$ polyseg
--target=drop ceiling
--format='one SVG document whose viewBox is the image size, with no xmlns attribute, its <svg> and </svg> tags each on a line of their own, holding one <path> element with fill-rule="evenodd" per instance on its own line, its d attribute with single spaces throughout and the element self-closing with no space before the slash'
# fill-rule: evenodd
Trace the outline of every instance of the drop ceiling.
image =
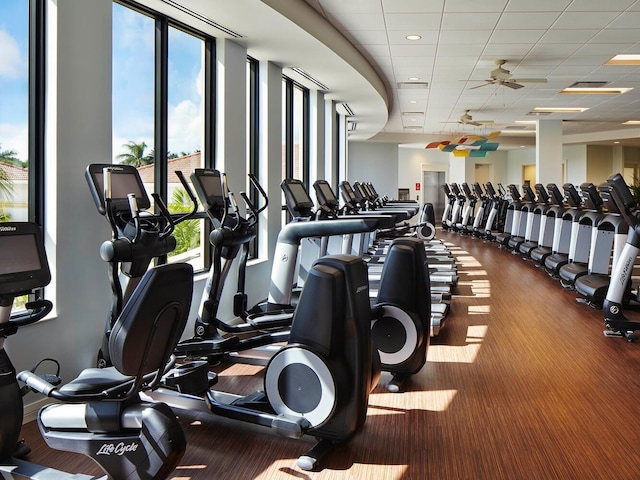
<svg viewBox="0 0 640 480">
<path fill-rule="evenodd" d="M 389 119 L 377 139 L 395 138 L 428 134 L 440 135 L 455 132 L 481 133 L 494 129 L 514 129 L 523 125 L 514 122 L 537 119 L 562 119 L 565 138 L 609 144 L 616 140 L 624 144 L 638 144 L 639 128 L 625 125 L 621 122 L 640 118 L 640 66 L 605 66 L 605 62 L 618 53 L 640 53 L 640 2 L 633 0 L 345 0 L 306 0 L 342 32 L 369 60 L 385 81 L 391 100 Z M 486 82 L 497 61 L 502 59 L 514 78 L 546 78 L 548 83 L 525 83 L 518 89 L 489 85 L 471 89 Z M 608 87 L 629 87 L 635 89 L 620 95 L 569 95 L 558 93 L 576 82 L 605 82 Z M 554 114 L 538 117 L 528 115 L 533 107 L 585 107 L 590 109 L 582 113 Z M 456 123 L 467 108 L 474 119 L 495 121 L 494 125 L 472 126 Z M 411 79 L 429 83 L 426 89 L 400 89 L 398 85 Z M 407 125 L 405 112 L 420 112 L 421 116 L 416 123 Z M 420 40 L 407 40 L 407 35 L 420 35 Z M 524 126 L 528 129 L 534 129 L 535 125 Z"/>
<path fill-rule="evenodd" d="M 289 67 L 299 67 L 329 87 L 326 98 L 350 105 L 356 127 L 351 138 L 417 144 L 462 134 L 522 130 L 535 131 L 535 119 L 563 119 L 564 143 L 638 144 L 640 125 L 626 126 L 622 122 L 640 119 L 640 65 L 609 66 L 604 63 L 617 54 L 640 54 L 640 0 L 219 0 L 140 0 L 141 2 L 193 24 L 193 19 L 170 7 L 169 3 L 182 5 L 239 33 L 233 40 L 246 47 L 249 55 L 279 64 L 289 73 Z M 603 82 L 607 87 L 634 88 L 621 95 L 559 94 L 561 90 L 578 82 Z M 514 79 L 545 78 L 547 83 L 524 83 L 517 89 L 485 84 L 499 59 Z M 535 144 L 535 133 L 502 133 L 500 145 Z M 528 113 L 535 107 L 583 107 L 589 109 L 580 113 L 555 113 L 535 117 Z M 467 109 L 474 120 L 493 120 L 492 124 L 477 126 L 457 123 Z M 229 35 L 207 25 L 196 25 L 218 37 Z M 407 40 L 408 35 L 420 35 L 420 40 Z"/>
</svg>

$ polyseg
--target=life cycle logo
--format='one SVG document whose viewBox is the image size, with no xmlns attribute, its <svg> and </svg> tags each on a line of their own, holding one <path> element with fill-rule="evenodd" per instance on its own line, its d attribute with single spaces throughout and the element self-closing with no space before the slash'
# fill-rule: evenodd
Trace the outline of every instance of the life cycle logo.
<svg viewBox="0 0 640 480">
<path fill-rule="evenodd" d="M 139 446 L 137 442 L 133 442 L 126 444 L 123 442 L 117 444 L 111 443 L 106 443 L 101 446 L 96 455 L 104 455 L 109 456 L 114 455 L 121 456 L 126 453 L 135 452 Z"/>
<path fill-rule="evenodd" d="M 611 306 L 610 306 L 609 310 L 611 314 L 615 315 L 619 314 L 620 310 L 618 306 L 614 305 L 613 305 Z"/>
<path fill-rule="evenodd" d="M 281 262 L 285 263 L 288 262 L 289 258 L 289 256 L 285 253 L 283 253 L 280 257 Z"/>
</svg>

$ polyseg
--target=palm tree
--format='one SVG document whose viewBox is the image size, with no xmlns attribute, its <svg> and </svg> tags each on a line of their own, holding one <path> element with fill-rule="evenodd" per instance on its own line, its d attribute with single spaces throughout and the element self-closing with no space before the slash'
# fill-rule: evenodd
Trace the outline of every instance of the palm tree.
<svg viewBox="0 0 640 480">
<path fill-rule="evenodd" d="M 123 164 L 131 165 L 137 168 L 146 165 L 152 164 L 154 161 L 153 149 L 149 154 L 145 154 L 145 150 L 147 146 L 146 142 L 142 141 L 138 143 L 130 140 L 127 144 L 123 145 L 128 151 L 127 153 L 120 154 L 116 156 L 117 159 L 122 161 Z"/>
</svg>

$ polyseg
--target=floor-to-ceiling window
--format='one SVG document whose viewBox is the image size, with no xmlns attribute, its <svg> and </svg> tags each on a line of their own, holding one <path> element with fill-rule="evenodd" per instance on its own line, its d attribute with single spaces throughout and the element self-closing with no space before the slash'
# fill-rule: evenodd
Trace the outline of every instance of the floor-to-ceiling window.
<svg viewBox="0 0 640 480">
<path fill-rule="evenodd" d="M 196 168 L 214 165 L 213 153 L 214 135 L 213 120 L 215 108 L 215 45 L 213 39 L 190 29 L 154 12 L 138 10 L 125 2 L 113 2 L 113 141 L 114 161 L 135 165 L 138 169 L 148 193 L 157 192 L 172 212 L 177 215 L 189 212 L 193 204 L 175 171 L 180 171 L 187 177 Z M 201 211 L 195 219 L 178 223 L 174 231 L 178 246 L 169 256 L 169 261 L 189 261 L 197 269 L 204 269 L 208 263 L 208 248 L 204 215 Z"/>
<path fill-rule="evenodd" d="M 45 0 L 3 0 L 0 4 L 0 222 L 12 222 L 32 221 L 43 227 L 44 221 L 44 121 L 45 117 L 44 106 Z M 22 311 L 28 298 L 25 294 L 14 301 L 14 312 Z"/>
<path fill-rule="evenodd" d="M 246 131 L 247 144 L 246 147 L 247 171 L 258 179 L 259 177 L 259 170 L 260 162 L 258 145 L 259 133 L 259 113 L 258 109 L 259 101 L 258 96 L 259 92 L 258 73 L 258 61 L 248 56 L 246 66 L 247 84 L 246 99 L 246 116 L 247 120 Z M 246 188 L 250 195 L 250 199 L 255 208 L 259 208 L 264 201 L 255 189 L 249 183 Z M 254 258 L 258 256 L 259 229 L 256 236 L 251 242 L 249 246 L 249 257 Z"/>
<path fill-rule="evenodd" d="M 309 133 L 310 129 L 309 114 L 309 90 L 285 76 L 282 83 L 282 109 L 283 113 L 282 122 L 283 139 L 282 158 L 282 178 L 293 178 L 303 181 L 308 190 L 309 168 Z"/>
<path fill-rule="evenodd" d="M 0 4 L 0 221 L 33 221 L 43 225 L 43 204 L 44 188 L 42 171 L 44 151 L 44 0 L 3 0 Z"/>
</svg>

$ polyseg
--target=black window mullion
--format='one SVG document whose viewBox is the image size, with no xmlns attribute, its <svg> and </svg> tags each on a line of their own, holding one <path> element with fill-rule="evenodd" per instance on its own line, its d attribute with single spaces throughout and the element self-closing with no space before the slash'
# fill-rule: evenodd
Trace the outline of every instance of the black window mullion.
<svg viewBox="0 0 640 480">
<path fill-rule="evenodd" d="M 294 135 L 293 128 L 294 130 L 293 119 L 293 81 L 287 78 L 285 81 L 286 88 L 285 95 L 285 141 L 286 153 L 285 151 L 286 159 L 286 175 L 288 178 L 292 178 L 294 174 Z"/>
<path fill-rule="evenodd" d="M 44 223 L 44 198 L 45 184 L 44 180 L 45 124 L 45 49 L 45 0 L 29 0 L 29 81 L 28 142 L 28 219 L 43 227 Z"/>
<path fill-rule="evenodd" d="M 205 168 L 215 168 L 216 164 L 216 155 L 215 148 L 217 136 L 216 121 L 216 105 L 217 101 L 216 90 L 216 47 L 214 39 L 208 38 L 205 41 L 205 48 L 204 69 L 205 73 L 204 86 L 204 146 L 205 156 L 203 160 Z"/>
<path fill-rule="evenodd" d="M 168 146 L 168 31 L 169 25 L 167 19 L 163 17 L 156 17 L 155 24 L 155 97 L 154 120 L 155 124 L 154 133 L 154 160 L 155 190 L 163 200 L 167 200 L 167 168 Z"/>
<path fill-rule="evenodd" d="M 303 124 L 302 129 L 303 127 L 302 163 L 302 169 L 303 181 L 308 191 L 310 191 L 310 164 L 310 120 L 309 116 L 310 108 L 309 90 L 305 88 L 303 91 L 303 116 L 302 120 Z"/>
</svg>

